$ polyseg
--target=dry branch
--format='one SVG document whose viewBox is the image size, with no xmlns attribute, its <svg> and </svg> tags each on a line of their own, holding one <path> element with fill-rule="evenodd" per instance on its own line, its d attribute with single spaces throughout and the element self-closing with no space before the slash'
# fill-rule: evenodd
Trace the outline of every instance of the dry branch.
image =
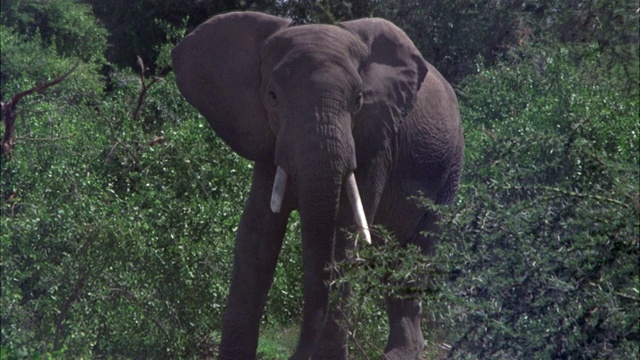
<svg viewBox="0 0 640 360">
<path fill-rule="evenodd" d="M 147 84 L 145 77 L 145 72 L 146 68 L 143 61 L 141 57 L 137 56 L 138 64 L 140 67 L 140 80 L 141 84 L 140 93 L 138 94 L 138 98 L 136 108 L 132 114 L 132 118 L 135 122 L 138 118 L 141 110 L 144 104 L 147 93 L 150 87 L 157 82 L 161 78 L 153 76 Z"/>
<path fill-rule="evenodd" d="M 0 102 L 1 106 L 1 116 L 5 126 L 5 130 L 0 149 L 0 156 L 10 152 L 14 148 L 16 140 L 15 135 L 16 108 L 20 100 L 26 96 L 35 93 L 39 93 L 54 85 L 58 84 L 66 79 L 69 75 L 75 71 L 79 64 L 77 64 L 64 74 L 49 82 L 32 87 L 32 88 L 14 95 L 10 101 L 6 102 Z"/>
</svg>

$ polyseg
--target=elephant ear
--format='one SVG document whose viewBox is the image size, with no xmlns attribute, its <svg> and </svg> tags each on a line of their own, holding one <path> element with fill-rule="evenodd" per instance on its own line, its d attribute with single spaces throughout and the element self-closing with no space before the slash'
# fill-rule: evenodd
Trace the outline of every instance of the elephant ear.
<svg viewBox="0 0 640 360">
<path fill-rule="evenodd" d="M 221 138 L 238 154 L 252 161 L 270 161 L 273 157 L 275 138 L 269 127 L 266 113 L 261 102 L 260 91 L 261 82 L 259 48 L 261 43 L 275 32 L 289 25 L 290 20 L 254 12 L 235 12 L 212 17 L 184 38 L 172 51 L 173 66 L 179 90 L 190 104 L 194 106 L 206 119 Z"/>
<path fill-rule="evenodd" d="M 364 97 L 363 110 L 359 113 L 364 117 L 376 117 L 382 115 L 393 124 L 396 129 L 399 123 L 412 108 L 421 85 L 427 73 L 427 64 L 413 43 L 403 31 L 387 20 L 376 18 L 367 18 L 341 23 L 343 28 L 356 34 L 370 48 L 370 55 L 360 64 L 360 72 L 364 85 L 363 93 Z"/>
</svg>

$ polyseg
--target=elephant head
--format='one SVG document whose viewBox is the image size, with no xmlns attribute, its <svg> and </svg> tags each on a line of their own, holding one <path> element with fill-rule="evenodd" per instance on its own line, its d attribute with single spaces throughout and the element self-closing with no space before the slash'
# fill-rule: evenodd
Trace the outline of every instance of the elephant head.
<svg viewBox="0 0 640 360">
<path fill-rule="evenodd" d="M 255 12 L 242 12 L 215 16 L 195 29 L 172 52 L 174 68 L 179 89 L 185 97 L 207 120 L 219 136 L 238 154 L 250 160 L 275 164 L 278 168 L 275 181 L 271 207 L 274 212 L 279 211 L 288 179 L 292 177 L 298 201 L 294 206 L 305 216 L 305 202 L 313 209 L 324 203 L 336 210 L 340 187 L 344 184 L 354 209 L 356 223 L 366 230 L 367 226 L 353 173 L 358 165 L 352 129 L 356 123 L 369 121 L 368 117 L 384 118 L 392 129 L 410 109 L 427 70 L 426 63 L 405 34 L 391 23 L 380 19 L 363 19 L 343 23 L 339 26 L 321 25 L 290 27 L 290 20 Z M 323 196 L 327 201 L 303 198 Z M 365 230 L 365 238 L 370 242 L 370 235 Z"/>
</svg>

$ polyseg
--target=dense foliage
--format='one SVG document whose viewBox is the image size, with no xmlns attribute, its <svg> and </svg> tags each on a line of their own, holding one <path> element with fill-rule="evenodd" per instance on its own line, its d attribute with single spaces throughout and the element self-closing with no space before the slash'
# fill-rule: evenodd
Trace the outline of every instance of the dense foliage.
<svg viewBox="0 0 640 360">
<path fill-rule="evenodd" d="M 353 289 L 351 301 L 340 305 L 351 314 L 353 358 L 376 357 L 386 338 L 383 291 L 425 295 L 424 325 L 430 357 L 466 359 L 495 358 L 638 358 L 640 354 L 640 264 L 638 4 L 624 1 L 319 1 L 111 1 L 89 0 L 27 1 L 7 0 L 1 4 L 1 93 L 3 105 L 18 93 L 55 78 L 79 64 L 69 78 L 43 92 L 24 97 L 17 106 L 16 147 L 0 159 L 1 223 L 0 234 L 1 310 L 0 357 L 9 359 L 49 357 L 208 358 L 215 356 L 232 259 L 234 234 L 248 189 L 252 165 L 231 152 L 177 92 L 168 59 L 168 50 L 186 31 L 216 12 L 234 9 L 255 9 L 292 17 L 297 22 L 332 22 L 364 16 L 384 16 L 404 28 L 429 60 L 453 79 L 461 104 L 467 144 L 465 172 L 457 204 L 442 209 L 444 235 L 436 257 L 419 257 L 414 249 L 398 249 L 391 238 L 385 247 L 358 249 L 357 259 L 338 265 Z M 294 345 L 301 306 L 299 221 L 293 216 L 267 306 L 259 356 L 266 359 L 284 359 Z M 412 279 L 410 288 L 403 281 L 378 282 L 382 279 Z M 433 206 L 416 194 L 416 206 Z M 409 259 L 393 271 L 399 257 Z"/>
<path fill-rule="evenodd" d="M 470 151 L 460 207 L 451 222 L 439 255 L 451 277 L 444 292 L 449 307 L 441 314 L 450 328 L 451 356 L 458 358 L 634 358 L 638 356 L 639 328 L 639 223 L 638 112 L 639 102 L 637 88 L 629 94 L 615 77 L 593 76 L 608 70 L 598 66 L 599 55 L 576 62 L 568 49 L 560 46 L 554 50 L 538 49 L 517 67 L 505 66 L 482 71 L 464 84 L 464 114 L 475 120 L 467 124 L 467 147 L 484 150 L 480 152 Z"/>
</svg>

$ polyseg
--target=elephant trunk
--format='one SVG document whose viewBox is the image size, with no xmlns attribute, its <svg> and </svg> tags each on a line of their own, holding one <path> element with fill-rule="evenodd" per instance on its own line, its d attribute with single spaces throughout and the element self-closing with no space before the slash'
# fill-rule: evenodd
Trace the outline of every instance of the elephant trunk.
<svg viewBox="0 0 640 360">
<path fill-rule="evenodd" d="M 296 199 L 302 227 L 305 302 L 302 331 L 296 354 L 293 358 L 309 358 L 328 315 L 329 291 L 327 284 L 335 274 L 327 269 L 334 259 L 334 255 L 340 200 L 343 190 L 352 202 L 352 207 L 356 212 L 356 218 L 361 228 L 366 229 L 365 239 L 369 242 L 370 237 L 353 171 L 356 167 L 355 146 L 351 132 L 350 117 L 337 115 L 339 111 L 335 108 L 327 109 L 320 106 L 307 114 L 313 114 L 314 118 L 301 119 L 306 121 L 284 124 L 278 136 L 275 161 L 278 166 L 272 191 L 271 208 L 273 212 L 279 212 L 286 186 L 291 187 Z M 325 100 L 322 105 L 333 103 Z"/>
<path fill-rule="evenodd" d="M 319 171 L 312 167 L 308 170 L 299 170 L 292 178 L 291 184 L 297 190 L 298 207 L 302 228 L 303 259 L 304 277 L 303 287 L 304 297 L 303 321 L 300 338 L 296 352 L 292 358 L 309 358 L 313 348 L 319 339 L 321 331 L 325 325 L 328 313 L 329 299 L 329 289 L 328 285 L 335 273 L 327 270 L 334 259 L 334 253 L 338 213 L 344 175 L 339 173 L 331 173 L 326 169 Z"/>
<path fill-rule="evenodd" d="M 356 224 L 361 231 L 366 242 L 371 243 L 371 238 L 355 176 L 353 172 L 356 167 L 356 157 L 350 115 L 342 110 L 342 101 L 331 97 L 332 92 L 327 92 L 328 96 L 323 96 L 320 102 L 314 102 L 313 108 L 306 111 L 300 111 L 301 107 L 296 108 L 295 112 L 286 117 L 277 136 L 275 156 L 275 161 L 278 166 L 273 185 L 271 201 L 271 210 L 275 213 L 279 212 L 287 186 L 295 186 L 298 199 L 298 208 L 302 217 L 306 207 L 309 203 L 309 215 L 320 214 L 320 208 L 325 204 L 332 207 L 331 211 L 337 213 L 341 191 L 344 189 L 350 202 Z M 325 198 L 309 200 L 319 194 Z"/>
</svg>

